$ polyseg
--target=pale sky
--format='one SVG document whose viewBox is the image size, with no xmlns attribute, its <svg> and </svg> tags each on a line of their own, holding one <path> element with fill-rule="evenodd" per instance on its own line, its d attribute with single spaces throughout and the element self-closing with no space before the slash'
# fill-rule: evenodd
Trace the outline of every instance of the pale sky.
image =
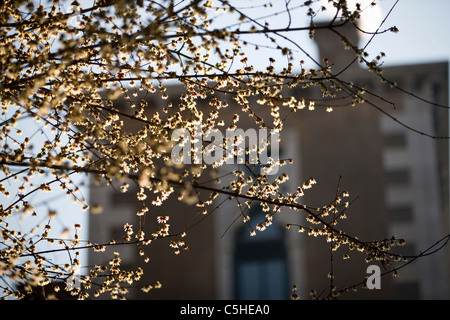
<svg viewBox="0 0 450 320">
<path fill-rule="evenodd" d="M 397 34 L 392 33 L 386 34 L 376 38 L 370 45 L 369 50 L 379 48 L 386 53 L 385 64 L 399 64 L 425 62 L 446 61 L 450 60 L 450 38 L 448 33 L 450 30 L 450 20 L 448 15 L 450 11 L 450 0 L 399 0 L 392 12 L 387 19 L 385 23 L 387 27 L 395 25 L 399 30 Z M 394 0 L 382 0 L 378 2 L 384 17 L 396 1 Z"/>
<path fill-rule="evenodd" d="M 448 33 L 450 29 L 450 20 L 448 16 L 450 9 L 450 0 L 348 0 L 350 8 L 357 2 L 361 3 L 363 21 L 367 22 L 367 26 L 361 26 L 367 31 L 375 31 L 382 21 L 385 20 L 379 30 L 384 30 L 394 26 L 400 29 L 398 33 L 388 32 L 377 36 L 372 40 L 367 48 L 370 57 L 374 57 L 381 52 L 385 52 L 384 64 L 386 66 L 427 62 L 450 61 L 450 43 Z M 309 26 L 309 18 L 305 16 L 306 11 L 301 6 L 304 1 L 294 0 L 288 1 L 276 0 L 272 1 L 273 7 L 268 9 L 261 6 L 267 1 L 237 0 L 229 0 L 233 5 L 242 10 L 253 18 L 257 18 L 261 24 L 268 23 L 270 28 L 305 27 Z M 278 52 L 260 46 L 259 51 L 254 51 L 251 46 L 247 46 L 247 52 L 250 64 L 257 66 L 266 66 L 270 56 L 281 58 Z M 285 35 L 291 39 L 314 58 L 318 55 L 316 46 L 308 37 L 308 32 L 301 31 L 297 33 L 291 32 Z M 271 44 L 261 35 L 250 34 L 245 39 L 250 43 L 263 44 L 261 43 Z M 328 10 L 318 15 L 316 21 L 328 19 L 335 13 L 334 8 L 328 6 Z M 318 9 L 323 5 L 327 5 L 329 0 L 322 0 L 315 3 L 313 8 Z M 224 15 L 219 24 L 229 25 L 230 17 Z M 286 9 L 286 2 L 291 10 L 291 16 L 283 13 Z M 363 47 L 368 40 L 367 37 L 359 44 Z M 287 42 L 285 45 L 295 49 L 295 45 Z M 284 45 L 282 39 L 278 37 L 278 44 Z M 369 5 L 374 1 L 378 4 L 373 7 Z M 311 62 L 307 57 L 305 63 Z M 389 12 L 395 3 L 395 7 Z M 244 24 L 239 28 L 245 28 Z M 233 25 L 232 29 L 238 25 Z"/>
<path fill-rule="evenodd" d="M 363 22 L 367 22 L 366 31 L 374 31 L 386 17 L 386 19 L 380 30 L 395 26 L 399 29 L 398 33 L 388 33 L 381 35 L 375 37 L 368 48 L 369 52 L 374 52 L 375 56 L 380 50 L 386 53 L 385 63 L 390 65 L 397 64 L 450 60 L 450 38 L 448 34 L 450 30 L 450 21 L 448 14 L 450 11 L 450 0 L 376 0 L 377 5 L 372 7 L 370 5 L 374 0 L 348 0 L 349 6 L 354 6 L 354 3 L 359 2 L 364 10 L 362 14 Z M 322 0 L 321 4 L 327 4 L 329 0 Z M 389 12 L 394 5 L 394 7 L 390 13 Z"/>
</svg>

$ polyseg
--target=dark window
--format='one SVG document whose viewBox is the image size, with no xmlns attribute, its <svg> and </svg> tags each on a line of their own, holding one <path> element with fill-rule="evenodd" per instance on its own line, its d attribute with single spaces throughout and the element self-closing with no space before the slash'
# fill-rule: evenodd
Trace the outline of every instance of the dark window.
<svg viewBox="0 0 450 320">
<path fill-rule="evenodd" d="M 395 288 L 396 294 L 396 298 L 399 299 L 412 300 L 416 300 L 420 299 L 420 291 L 419 284 L 416 282 L 408 282 L 406 283 L 402 283 L 396 284 Z"/>
<path fill-rule="evenodd" d="M 391 252 L 394 254 L 400 255 L 405 258 L 413 258 L 411 257 L 417 256 L 418 252 L 416 250 L 416 246 L 412 243 L 406 243 L 405 245 L 401 246 L 396 246 L 392 247 Z"/>
<path fill-rule="evenodd" d="M 253 227 L 257 223 L 264 221 L 264 215 L 261 210 L 255 209 L 250 214 L 251 220 L 241 227 L 238 231 L 236 237 L 236 243 L 234 256 L 235 260 L 235 298 L 241 300 L 271 300 L 288 299 L 289 295 L 287 269 L 287 262 L 286 250 L 284 244 L 283 229 L 277 225 L 273 224 L 263 231 L 257 231 L 256 236 L 250 236 L 250 229 L 247 224 L 251 223 Z"/>
<path fill-rule="evenodd" d="M 397 206 L 389 208 L 388 211 L 390 219 L 393 222 L 408 222 L 413 220 L 413 210 L 411 206 L 409 205 L 400 205 L 402 206 Z"/>
<path fill-rule="evenodd" d="M 399 170 L 394 170 L 386 172 L 386 180 L 389 185 L 405 185 L 409 184 L 410 180 L 409 171 L 406 169 L 397 169 Z"/>
<path fill-rule="evenodd" d="M 393 134 L 389 134 L 384 137 L 384 143 L 385 147 L 390 148 L 402 148 L 406 147 L 407 143 L 406 135 L 402 133 L 391 133 Z"/>
</svg>

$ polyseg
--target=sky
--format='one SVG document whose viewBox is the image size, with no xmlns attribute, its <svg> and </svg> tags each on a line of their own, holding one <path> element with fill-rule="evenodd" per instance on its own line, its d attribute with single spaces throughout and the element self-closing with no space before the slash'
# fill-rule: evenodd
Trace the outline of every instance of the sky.
<svg viewBox="0 0 450 320">
<path fill-rule="evenodd" d="M 379 48 L 386 53 L 385 64 L 388 65 L 427 62 L 446 61 L 450 60 L 450 38 L 448 34 L 450 30 L 450 20 L 448 14 L 450 11 L 450 1 L 446 0 L 430 0 L 426 1 L 418 0 L 399 0 L 387 19 L 386 18 L 385 27 L 395 26 L 399 29 L 399 33 L 389 33 L 374 39 L 368 49 L 375 51 Z M 392 0 L 383 0 L 378 1 L 381 12 L 381 16 L 384 17 L 396 1 Z"/>
<path fill-rule="evenodd" d="M 399 29 L 398 33 L 388 32 L 373 38 L 367 48 L 368 53 L 374 57 L 380 52 L 385 52 L 384 65 L 394 65 L 427 62 L 446 61 L 450 60 L 450 39 L 448 35 L 450 28 L 450 20 L 448 16 L 450 9 L 450 0 L 376 0 L 377 6 L 369 6 L 374 0 L 347 0 L 350 8 L 355 7 L 355 3 L 360 3 L 362 9 L 363 30 L 374 32 L 379 26 L 381 31 L 395 26 Z M 303 48 L 316 59 L 318 55 L 317 48 L 306 32 L 303 32 L 297 36 L 290 33 L 289 38 L 297 39 Z M 322 0 L 315 3 L 315 9 L 325 6 L 327 10 L 317 15 L 317 21 L 330 19 L 335 14 L 335 9 L 328 5 L 328 0 Z M 293 27 L 300 26 L 307 26 L 309 21 L 301 10 L 293 11 L 291 23 Z M 281 15 L 268 20 L 271 27 L 287 27 L 287 15 Z M 285 1 L 277 0 L 272 2 L 277 6 L 277 10 L 283 10 L 285 6 Z M 261 9 L 257 14 L 254 10 L 254 17 L 268 15 L 268 9 Z M 370 36 L 363 36 L 359 46 L 365 46 Z M 289 5 L 294 9 L 300 1 L 291 0 Z M 251 1 L 237 0 L 236 3 L 255 3 Z"/>
</svg>

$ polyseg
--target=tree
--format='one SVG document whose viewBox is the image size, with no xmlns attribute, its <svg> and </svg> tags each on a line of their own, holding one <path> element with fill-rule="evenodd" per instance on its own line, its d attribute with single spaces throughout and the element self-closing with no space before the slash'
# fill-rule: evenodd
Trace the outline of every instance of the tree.
<svg viewBox="0 0 450 320">
<path fill-rule="evenodd" d="M 333 18 L 326 24 L 316 24 L 316 16 L 326 8 L 314 1 L 284 2 L 283 9 L 288 18 L 287 26 L 275 28 L 250 15 L 243 5 L 224 0 L 212 1 L 191 0 L 187 1 L 107 0 L 62 2 L 57 0 L 40 2 L 9 0 L 0 5 L 1 72 L 0 95 L 2 110 L 1 192 L 3 197 L 10 197 L 1 207 L 1 272 L 3 297 L 23 298 L 37 286 L 59 285 L 79 299 L 88 298 L 88 290 L 93 288 L 96 296 L 109 291 L 114 298 L 124 297 L 126 290 L 119 285 L 138 281 L 143 270 L 121 270 L 121 259 L 117 255 L 106 266 L 96 266 L 79 279 L 81 286 L 69 286 L 80 266 L 79 255 L 82 250 L 100 251 L 118 244 L 114 241 L 98 244 L 79 238 L 78 223 L 69 239 L 53 236 L 50 231 L 62 213 L 49 205 L 37 208 L 36 195 L 58 189 L 81 204 L 81 209 L 95 211 L 102 208 L 90 207 L 79 192 L 78 178 L 88 176 L 111 185 L 120 182 L 122 192 L 127 192 L 131 183 L 137 186 L 137 199 L 143 206 L 136 214 L 143 219 L 152 205 L 162 206 L 166 201 L 180 201 L 202 208 L 205 214 L 213 212 L 219 198 L 223 197 L 241 206 L 244 223 L 248 220 L 245 204 L 259 203 L 267 215 L 265 223 L 254 227 L 261 230 L 269 227 L 280 208 L 289 208 L 297 214 L 307 217 L 307 225 L 295 226 L 327 241 L 334 253 L 340 246 L 364 252 L 368 261 L 377 260 L 388 266 L 402 257 L 391 252 L 391 247 L 404 244 L 404 240 L 395 238 L 365 241 L 340 229 L 338 222 L 351 204 L 348 192 L 339 190 L 333 202 L 317 209 L 302 202 L 302 196 L 316 181 L 312 179 L 285 194 L 279 188 L 288 178 L 282 168 L 293 163 L 296 159 L 279 159 L 274 148 L 282 137 L 284 116 L 315 104 L 315 100 L 300 100 L 286 93 L 285 89 L 300 86 L 318 88 L 330 106 L 343 92 L 349 106 L 370 103 L 370 91 L 344 80 L 341 75 L 350 65 L 340 69 L 334 67 L 332 61 L 316 61 L 291 35 L 306 33 L 312 38 L 319 29 L 330 30 L 354 56 L 353 64 L 363 64 L 382 81 L 401 91 L 392 80 L 385 78 L 382 71 L 382 52 L 372 60 L 366 50 L 351 42 L 341 31 L 345 25 L 357 28 L 363 6 L 349 7 L 345 1 L 332 1 Z M 157 218 L 161 226 L 151 236 L 124 224 L 124 244 L 142 247 L 164 238 L 176 236 L 168 231 L 167 215 Z M 222 136 L 227 132 L 237 132 L 245 116 L 266 134 L 254 144 L 255 149 L 239 148 L 243 135 Z M 225 185 L 213 172 L 241 158 L 248 171 L 230 171 L 227 176 L 233 176 L 231 183 Z M 272 52 L 265 65 L 253 64 L 251 52 L 258 49 Z M 31 231 L 22 231 L 13 221 L 29 215 L 34 219 Z M 269 2 L 260 5 L 269 18 L 280 14 Z M 332 275 L 328 298 L 347 292 L 348 288 L 334 288 Z M 396 27 L 379 27 L 371 37 L 398 31 Z M 303 12 L 309 21 L 308 25 L 297 24 L 293 16 L 299 12 Z M 66 253 L 64 262 L 55 262 L 49 257 L 58 252 Z M 24 123 L 38 125 L 37 134 L 23 135 L 29 128 Z M 176 83 L 184 91 L 171 97 L 170 85 Z M 429 249 L 438 250 L 448 241 L 446 236 Z M 254 111 L 253 101 L 264 107 L 261 114 Z M 239 106 L 239 110 L 230 110 L 230 101 Z M 184 239 L 189 242 L 189 232 L 180 232 Z M 161 284 L 156 283 L 143 289 L 157 288 Z M 173 243 L 177 249 L 186 243 Z M 385 273 L 396 272 L 397 268 L 390 268 Z M 200 136 L 205 140 L 189 140 Z M 149 201 L 150 194 L 158 195 Z"/>
</svg>

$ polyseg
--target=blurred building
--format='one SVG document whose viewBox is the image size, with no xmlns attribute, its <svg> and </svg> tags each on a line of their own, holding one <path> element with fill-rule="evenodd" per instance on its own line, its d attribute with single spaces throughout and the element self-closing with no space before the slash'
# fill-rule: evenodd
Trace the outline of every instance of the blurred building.
<svg viewBox="0 0 450 320">
<path fill-rule="evenodd" d="M 351 63 L 355 57 L 351 50 L 341 50 L 342 44 L 333 32 L 325 28 L 315 32 L 321 59 L 327 58 L 335 73 L 342 69 L 341 78 L 374 93 L 364 95 L 368 102 L 352 108 L 348 104 L 351 98 L 345 90 L 339 99 L 327 100 L 313 87 L 287 89 L 298 99 L 316 99 L 315 110 L 303 109 L 286 117 L 281 146 L 281 157 L 295 159 L 294 165 L 286 168 L 289 179 L 285 191 L 293 190 L 313 176 L 318 183 L 304 194 L 305 201 L 308 205 L 320 207 L 332 203 L 337 189 L 350 191 L 350 199 L 355 200 L 347 211 L 348 218 L 340 223 L 346 231 L 364 240 L 385 239 L 394 235 L 407 240 L 407 245 L 399 249 L 399 253 L 408 256 L 418 254 L 449 233 L 448 143 L 446 139 L 434 139 L 420 133 L 441 137 L 449 134 L 447 109 L 430 105 L 416 96 L 440 105 L 448 105 L 448 62 L 384 67 L 384 76 L 398 84 L 398 88 L 393 88 L 359 66 L 359 62 Z M 156 216 L 169 215 L 172 232 L 189 227 L 187 240 L 190 250 L 176 256 L 169 246 L 170 238 L 154 242 L 145 250 L 151 261 L 144 263 L 135 246 L 116 246 L 113 251 L 119 251 L 124 263 L 143 266 L 145 274 L 144 284 L 159 280 L 163 287 L 148 294 L 141 294 L 139 290 L 132 290 L 131 299 L 288 299 L 292 285 L 298 285 L 301 299 L 307 299 L 309 290 L 314 289 L 318 292 L 329 290 L 330 281 L 327 277 L 332 262 L 335 276 L 334 284 L 339 287 L 359 282 L 366 274 L 368 265 L 352 251 L 348 260 L 341 260 L 343 250 L 339 250 L 331 261 L 329 246 L 321 239 L 307 236 L 285 228 L 286 224 L 302 223 L 305 218 L 301 213 L 283 210 L 277 215 L 273 226 L 253 237 L 249 237 L 249 226 L 241 222 L 239 209 L 233 201 L 225 202 L 207 217 L 197 213 L 198 209 L 175 201 L 153 209 L 145 216 L 145 229 L 150 233 L 157 227 Z M 347 298 L 388 299 L 449 299 L 449 248 L 445 247 L 438 252 L 414 262 L 399 271 L 400 277 L 384 276 L 381 281 L 381 290 L 359 290 L 357 295 L 349 294 Z M 123 224 L 127 222 L 136 226 L 144 221 L 138 221 L 135 214 L 137 207 L 134 192 L 123 194 L 110 187 L 91 185 L 90 203 L 103 205 L 103 213 L 90 215 L 89 227 L 91 242 L 104 243 L 123 234 Z M 354 28 L 342 27 L 338 30 L 355 44 L 358 36 Z M 90 265 L 104 263 L 104 254 L 92 253 L 89 257 Z M 252 221 L 259 220 L 263 213 L 257 208 L 252 208 Z M 168 95 L 178 97 L 177 87 L 172 87 Z M 266 112 L 262 106 L 255 105 L 255 112 Z M 327 107 L 332 107 L 334 112 L 327 112 Z"/>
</svg>

